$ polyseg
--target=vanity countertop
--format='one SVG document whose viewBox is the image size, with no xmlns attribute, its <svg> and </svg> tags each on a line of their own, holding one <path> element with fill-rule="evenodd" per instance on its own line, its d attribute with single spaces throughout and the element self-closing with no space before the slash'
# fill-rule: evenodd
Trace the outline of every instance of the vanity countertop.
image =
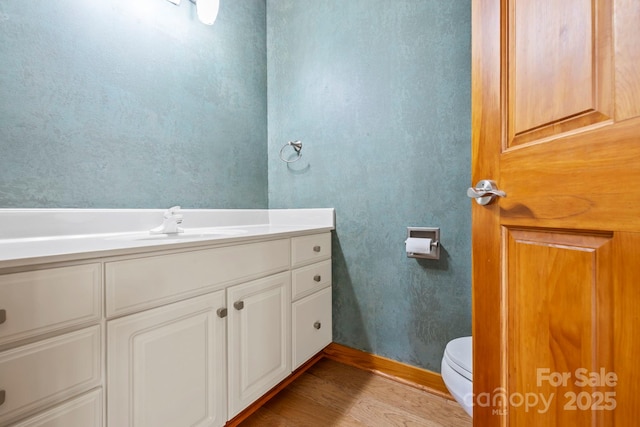
<svg viewBox="0 0 640 427">
<path fill-rule="evenodd" d="M 116 256 L 185 248 L 223 245 L 325 232 L 335 229 L 335 209 L 225 210 L 182 209 L 184 234 L 176 235 L 150 235 L 149 230 L 162 222 L 164 209 L 119 210 L 47 209 L 0 209 L 0 268 L 21 267 L 35 264 Z"/>
</svg>

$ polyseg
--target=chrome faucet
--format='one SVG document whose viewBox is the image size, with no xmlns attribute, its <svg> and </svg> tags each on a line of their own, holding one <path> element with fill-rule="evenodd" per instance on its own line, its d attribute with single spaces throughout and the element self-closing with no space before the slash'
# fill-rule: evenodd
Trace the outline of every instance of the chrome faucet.
<svg viewBox="0 0 640 427">
<path fill-rule="evenodd" d="M 174 206 L 165 211 L 163 217 L 164 219 L 162 225 L 161 225 L 150 230 L 150 234 L 175 234 L 180 233 L 185 231 L 181 227 L 177 226 L 182 223 L 183 216 L 180 212 L 181 208 L 180 206 Z"/>
</svg>

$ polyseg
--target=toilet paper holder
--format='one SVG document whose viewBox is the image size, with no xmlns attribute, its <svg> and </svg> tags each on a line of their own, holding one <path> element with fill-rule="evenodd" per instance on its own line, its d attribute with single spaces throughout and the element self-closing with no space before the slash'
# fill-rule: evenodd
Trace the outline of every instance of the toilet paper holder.
<svg viewBox="0 0 640 427">
<path fill-rule="evenodd" d="M 407 238 L 420 238 L 431 239 L 431 249 L 430 253 L 419 253 L 407 252 L 407 257 L 426 259 L 440 259 L 440 227 L 407 227 Z"/>
</svg>

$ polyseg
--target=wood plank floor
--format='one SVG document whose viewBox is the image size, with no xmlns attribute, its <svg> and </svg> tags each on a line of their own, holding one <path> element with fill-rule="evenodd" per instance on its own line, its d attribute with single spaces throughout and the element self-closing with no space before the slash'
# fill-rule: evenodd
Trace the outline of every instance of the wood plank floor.
<svg viewBox="0 0 640 427">
<path fill-rule="evenodd" d="M 471 427 L 471 419 L 455 402 L 369 372 L 324 358 L 317 363 L 242 423 L 240 427 L 322 427 L 381 426 Z"/>
</svg>

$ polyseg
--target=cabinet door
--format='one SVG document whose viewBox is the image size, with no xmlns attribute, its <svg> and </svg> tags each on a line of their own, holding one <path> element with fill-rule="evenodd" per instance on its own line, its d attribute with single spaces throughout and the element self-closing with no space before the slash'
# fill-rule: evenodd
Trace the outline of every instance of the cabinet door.
<svg viewBox="0 0 640 427">
<path fill-rule="evenodd" d="M 107 370 L 107 415 L 108 425 L 112 427 L 205 426 L 222 426 L 226 421 L 226 355 L 225 341 L 226 319 L 218 316 L 216 310 L 225 306 L 224 290 L 107 322 L 108 355 Z"/>
<path fill-rule="evenodd" d="M 227 292 L 227 303 L 229 310 L 229 418 L 233 417 L 290 374 L 291 370 L 290 347 L 290 274 L 287 272 L 229 288 Z"/>
</svg>

